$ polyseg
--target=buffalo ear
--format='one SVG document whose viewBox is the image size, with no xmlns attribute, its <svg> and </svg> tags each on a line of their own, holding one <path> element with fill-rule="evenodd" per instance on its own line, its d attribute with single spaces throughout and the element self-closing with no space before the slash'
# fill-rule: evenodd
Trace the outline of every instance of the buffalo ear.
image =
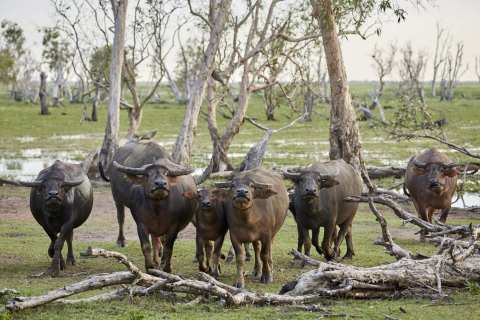
<svg viewBox="0 0 480 320">
<path fill-rule="evenodd" d="M 323 176 L 319 179 L 320 183 L 320 188 L 329 188 L 334 187 L 334 186 L 339 184 L 339 183 L 335 178 L 334 176 Z"/>
<path fill-rule="evenodd" d="M 187 191 L 183 193 L 183 196 L 188 199 L 196 199 L 197 197 L 197 196 L 196 192 L 192 191 Z"/>
<path fill-rule="evenodd" d="M 444 170 L 443 171 L 444 175 L 448 177 L 454 177 L 460 174 L 460 173 L 456 167 L 451 167 L 453 168 L 448 168 Z"/>
<path fill-rule="evenodd" d="M 270 185 L 264 185 L 260 186 L 258 185 L 254 185 L 254 198 L 261 199 L 266 199 L 272 196 L 277 194 L 277 192 L 273 190 L 272 186 Z"/>
</svg>

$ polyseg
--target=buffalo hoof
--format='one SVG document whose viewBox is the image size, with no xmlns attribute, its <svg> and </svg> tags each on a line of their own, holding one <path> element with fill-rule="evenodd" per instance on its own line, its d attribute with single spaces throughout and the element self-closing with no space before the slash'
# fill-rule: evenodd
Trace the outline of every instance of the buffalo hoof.
<svg viewBox="0 0 480 320">
<path fill-rule="evenodd" d="M 260 282 L 266 284 L 271 283 L 273 282 L 273 278 L 272 275 L 268 275 L 262 274 L 261 279 L 260 277 Z"/>
<path fill-rule="evenodd" d="M 66 263 L 68 265 L 75 266 L 76 262 L 75 258 L 72 256 L 67 256 Z"/>
<path fill-rule="evenodd" d="M 347 250 L 347 252 L 343 257 L 342 259 L 346 259 L 351 260 L 355 254 L 352 252 L 348 252 Z"/>
<path fill-rule="evenodd" d="M 259 280 L 260 280 L 261 276 L 261 272 L 259 271 L 254 271 L 256 270 L 252 271 L 252 275 L 251 273 L 252 278 Z"/>
<path fill-rule="evenodd" d="M 57 267 L 49 267 L 44 273 L 44 275 L 52 277 L 58 277 L 60 274 L 60 269 Z"/>
<path fill-rule="evenodd" d="M 243 289 L 245 287 L 244 282 L 245 281 L 237 281 L 234 285 L 234 287 L 241 289 Z"/>
<path fill-rule="evenodd" d="M 215 268 L 210 271 L 210 275 L 216 279 L 218 279 L 220 275 L 220 270 L 219 268 Z"/>
<path fill-rule="evenodd" d="M 126 240 L 124 239 L 117 239 L 116 243 L 118 247 L 122 247 L 120 248 L 126 247 Z"/>
</svg>

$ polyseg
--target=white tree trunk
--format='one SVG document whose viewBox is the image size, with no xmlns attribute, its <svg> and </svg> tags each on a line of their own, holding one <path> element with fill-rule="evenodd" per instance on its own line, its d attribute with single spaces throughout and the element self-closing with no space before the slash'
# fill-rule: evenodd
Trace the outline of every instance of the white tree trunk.
<svg viewBox="0 0 480 320">
<path fill-rule="evenodd" d="M 331 99 L 330 134 L 330 159 L 343 159 L 358 169 L 360 168 L 360 140 L 358 127 L 356 121 L 356 116 L 351 101 L 348 82 L 339 40 L 337 30 L 333 8 L 332 0 L 310 0 L 314 9 L 313 15 L 319 22 L 321 29 L 323 43 L 330 81 Z"/>
<path fill-rule="evenodd" d="M 115 20 L 114 39 L 112 49 L 112 57 L 110 69 L 109 103 L 108 108 L 107 120 L 104 139 L 100 154 L 100 160 L 104 168 L 107 168 L 111 162 L 115 151 L 118 146 L 118 141 L 120 118 L 119 109 L 121 94 L 122 72 L 124 54 L 126 19 L 126 11 L 128 3 L 128 0 L 120 0 L 116 1 L 112 1 L 112 7 L 114 14 Z"/>
</svg>

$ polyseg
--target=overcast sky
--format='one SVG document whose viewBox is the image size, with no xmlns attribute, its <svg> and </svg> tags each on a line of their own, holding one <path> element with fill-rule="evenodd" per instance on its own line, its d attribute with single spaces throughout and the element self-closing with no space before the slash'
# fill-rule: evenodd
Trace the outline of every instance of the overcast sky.
<svg viewBox="0 0 480 320">
<path fill-rule="evenodd" d="M 410 9 L 406 21 L 399 24 L 393 21 L 384 24 L 382 35 L 371 37 L 366 40 L 362 40 L 358 37 L 351 37 L 342 41 L 342 47 L 349 80 L 373 80 L 375 77 L 370 56 L 375 44 L 385 48 L 392 42 L 400 46 L 410 41 L 415 50 L 424 50 L 429 52 L 429 57 L 433 56 L 435 36 L 435 26 L 437 21 L 447 28 L 455 41 L 464 41 L 465 51 L 464 59 L 470 65 L 462 80 L 476 80 L 474 60 L 476 56 L 480 56 L 480 0 L 437 0 L 435 6 L 430 6 L 425 10 Z M 50 0 L 0 0 L 0 19 L 7 19 L 17 22 L 24 28 L 29 46 L 33 48 L 34 53 L 38 58 L 41 51 L 40 36 L 37 31 L 39 27 L 52 25 L 55 19 Z M 432 58 L 430 57 L 425 79 L 429 79 L 431 75 Z"/>
</svg>

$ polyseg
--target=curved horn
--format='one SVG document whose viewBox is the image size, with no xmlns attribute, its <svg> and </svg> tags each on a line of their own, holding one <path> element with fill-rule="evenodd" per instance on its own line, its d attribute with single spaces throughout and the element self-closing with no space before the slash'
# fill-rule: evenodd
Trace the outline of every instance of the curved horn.
<svg viewBox="0 0 480 320">
<path fill-rule="evenodd" d="M 113 161 L 113 165 L 118 171 L 131 175 L 144 175 L 146 170 L 152 164 L 148 164 L 143 166 L 139 168 L 136 168 L 124 166 L 115 161 Z"/>
<path fill-rule="evenodd" d="M 79 185 L 84 182 L 85 179 L 84 178 L 80 178 L 80 179 L 68 181 L 64 181 L 63 185 L 69 187 L 74 187 Z"/>
<path fill-rule="evenodd" d="M 300 172 L 293 172 L 289 170 L 285 171 L 282 171 L 283 177 L 287 179 L 294 180 L 299 179 L 302 173 Z"/>
<path fill-rule="evenodd" d="M 232 186 L 232 182 L 215 182 L 214 184 L 216 188 L 224 189 L 229 188 Z"/>
<path fill-rule="evenodd" d="M 412 162 L 416 167 L 420 168 L 424 168 L 428 165 L 426 163 L 419 161 L 418 160 L 414 158 L 412 161 Z"/>
<path fill-rule="evenodd" d="M 458 164 L 451 162 L 453 163 L 443 164 L 442 163 L 442 167 L 445 169 L 450 169 L 454 168 L 458 166 Z"/>
<path fill-rule="evenodd" d="M 40 181 L 25 182 L 23 181 L 10 180 L 0 179 L 0 185 L 5 184 L 24 187 L 36 187 L 40 186 L 42 182 Z"/>
<path fill-rule="evenodd" d="M 272 184 L 264 183 L 259 183 L 254 181 L 252 182 L 255 188 L 259 188 L 270 189 L 274 186 Z"/>
<path fill-rule="evenodd" d="M 168 175 L 171 176 L 177 176 L 186 175 L 190 174 L 194 172 L 194 169 L 177 164 L 167 158 L 163 158 L 156 161 L 155 164 L 160 166 L 163 167 L 168 170 Z"/>
</svg>

